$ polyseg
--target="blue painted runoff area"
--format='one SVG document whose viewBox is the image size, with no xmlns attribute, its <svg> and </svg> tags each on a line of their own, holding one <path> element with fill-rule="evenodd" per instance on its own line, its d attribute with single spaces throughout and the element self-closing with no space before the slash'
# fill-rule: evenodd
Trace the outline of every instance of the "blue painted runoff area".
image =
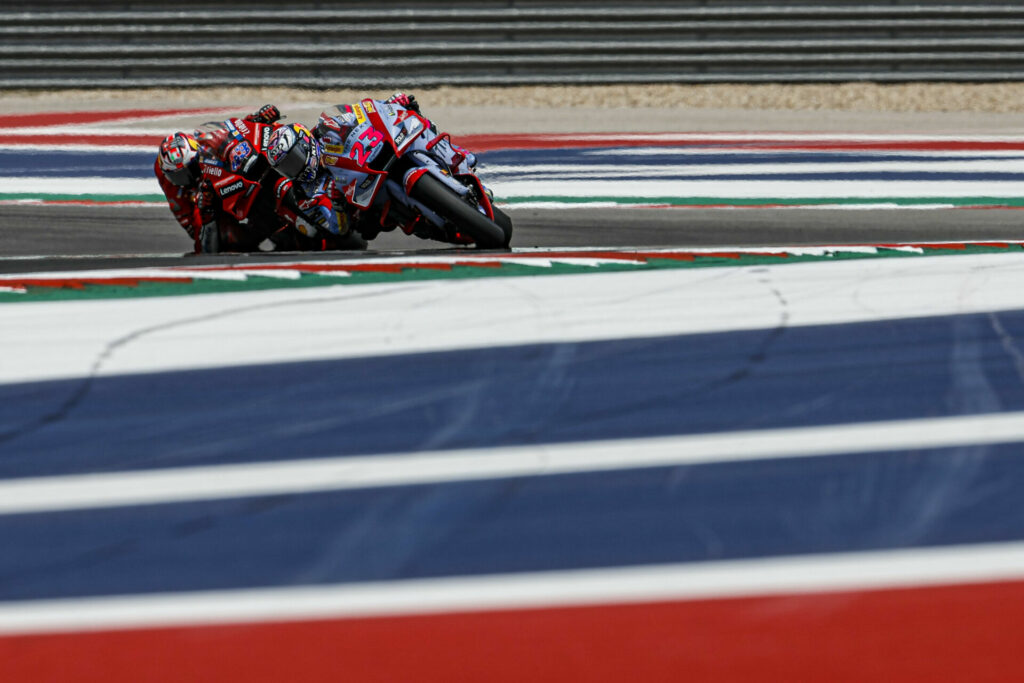
<svg viewBox="0 0 1024 683">
<path fill-rule="evenodd" d="M 157 151 L 155 146 L 153 152 L 99 151 L 81 151 L 42 149 L 38 150 L 24 149 L 0 149 L 0 177 L 37 177 L 70 178 L 93 177 L 126 178 L 154 178 L 154 163 Z"/>
<path fill-rule="evenodd" d="M 991 413 L 1024 410 L 1024 391 L 1017 340 L 1024 338 L 1024 310 L 1008 312 L 857 323 L 571 343 L 550 343 L 404 355 L 344 359 L 0 385 L 0 478 L 251 462 L 648 437 Z"/>
<path fill-rule="evenodd" d="M 0 601 L 82 596 L 267 587 L 744 559 L 777 556 L 939 546 L 1024 540 L 1024 507 L 1019 502 L 1024 483 L 1023 445 L 1012 445 L 755 461 L 356 490 L 349 491 L 0 517 Z"/>
<path fill-rule="evenodd" d="M 1024 409 L 1018 340 L 1024 335 L 1024 310 L 997 313 L 579 343 L 545 344 L 0 386 L 0 465 L 4 477 L 521 444 L 550 443 L 990 413 Z M 304 585 L 712 561 L 1024 540 L 1024 443 L 803 457 L 385 487 L 275 496 L 0 516 L 0 601 Z"/>
</svg>

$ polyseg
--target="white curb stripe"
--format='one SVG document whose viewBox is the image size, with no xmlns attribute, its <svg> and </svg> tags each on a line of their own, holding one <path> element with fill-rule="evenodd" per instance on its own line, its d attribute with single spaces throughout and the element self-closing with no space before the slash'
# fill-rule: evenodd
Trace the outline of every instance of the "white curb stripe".
<svg viewBox="0 0 1024 683">
<path fill-rule="evenodd" d="M 418 454 L 342 457 L 200 467 L 0 480 L 0 514 L 17 514 L 274 495 L 512 477 L 550 475 L 651 467 L 733 462 L 770 458 L 805 457 L 912 449 L 986 445 L 1024 441 L 1024 412 L 741 432 L 484 449 L 438 451 Z"/>
<path fill-rule="evenodd" d="M 1019 580 L 1024 578 L 1024 542 L 731 561 L 410 580 L 333 585 L 31 601 L 0 603 L 0 635 L 284 621 L 289 620 L 330 619 L 593 605 L 627 604 L 750 596 L 765 596 L 915 587 Z"/>
</svg>

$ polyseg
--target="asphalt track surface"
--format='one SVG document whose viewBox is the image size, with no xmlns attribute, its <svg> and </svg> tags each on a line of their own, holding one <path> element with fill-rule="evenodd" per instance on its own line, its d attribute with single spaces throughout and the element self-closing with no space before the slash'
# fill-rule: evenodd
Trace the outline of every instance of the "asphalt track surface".
<svg viewBox="0 0 1024 683">
<path fill-rule="evenodd" d="M 723 209 L 533 209 L 508 209 L 515 226 L 512 247 L 707 247 L 823 245 L 947 241 L 1018 240 L 1024 238 L 1024 213 L 1014 210 L 941 210 Z M 188 254 L 191 243 L 163 206 L 129 207 L 12 204 L 0 206 L 0 273 L 10 273 L 195 264 L 304 258 L 303 254 L 235 254 L 196 256 Z M 450 248 L 443 244 L 387 232 L 372 242 L 367 254 L 387 255 Z M 357 251 L 308 254 L 315 259 L 351 257 Z"/>
</svg>

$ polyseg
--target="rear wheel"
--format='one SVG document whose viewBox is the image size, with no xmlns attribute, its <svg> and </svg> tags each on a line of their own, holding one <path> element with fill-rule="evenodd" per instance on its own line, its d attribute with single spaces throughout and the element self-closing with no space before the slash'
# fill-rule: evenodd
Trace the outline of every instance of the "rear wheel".
<svg viewBox="0 0 1024 683">
<path fill-rule="evenodd" d="M 458 195 L 439 180 L 426 173 L 417 180 L 410 193 L 412 197 L 454 224 L 462 232 L 472 238 L 478 248 L 491 249 L 504 248 L 508 246 L 511 235 L 511 228 L 507 233 L 502 227 L 478 211 L 476 207 L 467 203 Z"/>
</svg>

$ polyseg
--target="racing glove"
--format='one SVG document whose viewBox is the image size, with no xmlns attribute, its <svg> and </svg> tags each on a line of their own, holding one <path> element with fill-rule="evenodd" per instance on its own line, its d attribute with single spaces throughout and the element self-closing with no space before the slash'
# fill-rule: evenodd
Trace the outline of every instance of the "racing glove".
<svg viewBox="0 0 1024 683">
<path fill-rule="evenodd" d="M 198 209 L 200 220 L 203 224 L 209 223 L 215 219 L 215 196 L 212 187 L 212 183 L 208 180 L 202 180 L 196 191 L 195 202 Z"/>
<path fill-rule="evenodd" d="M 219 237 L 219 228 L 216 217 L 212 184 L 209 180 L 203 180 L 196 191 L 196 201 L 197 211 L 201 224 L 195 232 L 195 253 L 216 253 L 220 250 Z"/>
<path fill-rule="evenodd" d="M 244 118 L 248 121 L 259 123 L 268 124 L 278 121 L 281 117 L 280 111 L 275 105 L 267 104 L 262 107 L 256 112 Z"/>
<path fill-rule="evenodd" d="M 420 108 L 414 96 L 401 92 L 397 92 L 389 98 L 388 102 L 400 105 L 416 113 L 420 113 Z"/>
</svg>

